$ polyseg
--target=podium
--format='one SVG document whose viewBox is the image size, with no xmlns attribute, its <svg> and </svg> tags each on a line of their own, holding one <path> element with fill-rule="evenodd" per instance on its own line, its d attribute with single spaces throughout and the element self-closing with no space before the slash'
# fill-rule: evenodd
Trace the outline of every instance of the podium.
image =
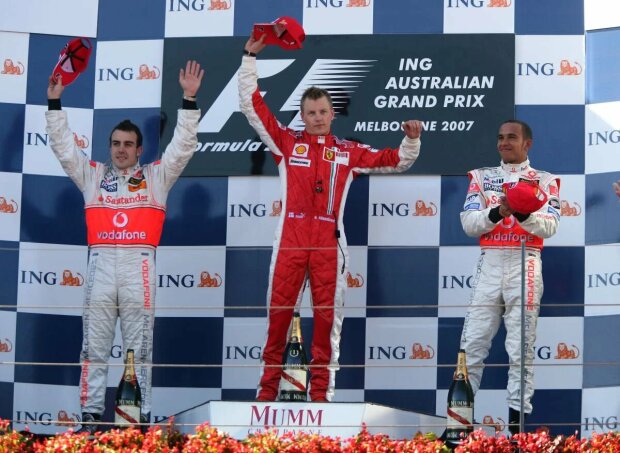
<svg viewBox="0 0 620 453">
<path fill-rule="evenodd" d="M 174 427 L 183 434 L 193 434 L 197 426 L 206 422 L 239 440 L 244 439 L 250 434 L 271 430 L 276 430 L 280 433 L 300 431 L 334 437 L 353 437 L 360 432 L 364 423 L 371 434 L 383 433 L 394 439 L 411 438 L 417 433 L 433 432 L 439 437 L 445 429 L 447 418 L 393 408 L 372 403 L 334 402 L 328 403 L 296 402 L 218 401 L 209 401 L 174 415 Z M 163 420 L 159 423 L 166 424 L 168 420 Z"/>
</svg>

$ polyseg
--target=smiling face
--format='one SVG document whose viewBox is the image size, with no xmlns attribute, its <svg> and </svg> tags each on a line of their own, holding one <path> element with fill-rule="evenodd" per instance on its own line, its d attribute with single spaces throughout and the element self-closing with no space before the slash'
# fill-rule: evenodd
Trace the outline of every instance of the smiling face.
<svg viewBox="0 0 620 453">
<path fill-rule="evenodd" d="M 303 100 L 301 115 L 302 121 L 304 122 L 306 132 L 311 135 L 328 135 L 331 129 L 331 124 L 334 118 L 334 111 L 327 97 L 322 96 L 317 99 L 313 99 L 307 98 Z"/>
<path fill-rule="evenodd" d="M 532 138 L 526 138 L 521 124 L 508 122 L 501 125 L 498 135 L 497 148 L 503 162 L 510 164 L 519 164 L 523 162 L 527 159 L 529 149 L 532 143 Z"/>
<path fill-rule="evenodd" d="M 111 159 L 114 166 L 119 169 L 122 170 L 133 167 L 138 161 L 139 157 L 142 152 L 142 146 L 137 146 L 138 139 L 137 135 L 134 131 L 129 132 L 116 129 L 112 133 L 110 141 L 110 149 Z"/>
</svg>

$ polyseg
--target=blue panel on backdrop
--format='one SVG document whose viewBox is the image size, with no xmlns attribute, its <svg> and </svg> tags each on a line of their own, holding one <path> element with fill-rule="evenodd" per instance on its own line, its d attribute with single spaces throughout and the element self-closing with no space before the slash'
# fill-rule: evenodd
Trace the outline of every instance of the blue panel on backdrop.
<svg viewBox="0 0 620 453">
<path fill-rule="evenodd" d="M 532 129 L 534 138 L 529 154 L 532 167 L 556 174 L 583 174 L 585 166 L 584 151 L 585 121 L 585 109 L 583 105 L 525 105 L 516 107 L 516 117 L 529 124 Z"/>
<path fill-rule="evenodd" d="M 21 104 L 16 104 L 0 103 L 0 118 L 2 118 L 2 126 L 0 129 L 0 172 L 22 172 L 25 118 L 25 105 Z"/>
<path fill-rule="evenodd" d="M 157 317 L 155 323 L 155 327 L 153 361 L 154 365 L 153 374 L 153 386 L 166 387 L 194 387 L 216 388 L 221 387 L 221 368 L 211 366 L 222 364 L 223 336 L 223 318 L 165 318 Z M 190 365 L 193 367 L 172 366 L 158 367 L 157 364 L 164 365 Z"/>
<path fill-rule="evenodd" d="M 1 305 L 10 306 L 15 307 L 17 302 L 17 296 L 19 260 L 19 242 L 0 241 L 0 285 L 2 297 Z M 15 311 L 15 308 L 8 308 L 4 307 L 0 310 L 11 311 Z"/>
<path fill-rule="evenodd" d="M 355 178 L 349 189 L 344 214 L 344 222 L 347 244 L 351 246 L 367 245 L 368 231 L 368 211 L 369 189 L 369 177 L 364 175 L 359 177 Z"/>
<path fill-rule="evenodd" d="M 394 0 L 375 0 L 373 14 L 373 31 L 375 34 L 382 33 L 443 33 L 443 2 L 430 2 L 426 0 L 411 0 L 394 4 Z"/>
<path fill-rule="evenodd" d="M 618 207 L 618 198 L 612 188 L 612 184 L 620 179 L 620 172 L 614 172 L 612 173 L 606 173 L 586 175 L 586 208 L 585 241 L 586 245 L 614 243 L 620 242 L 620 210 Z"/>
<path fill-rule="evenodd" d="M 15 362 L 70 363 L 77 365 L 42 366 L 32 365 L 15 366 L 15 382 L 29 383 L 77 386 L 79 381 L 80 371 L 78 364 L 82 338 L 82 324 L 81 317 L 24 313 L 17 313 L 15 351 Z"/>
<path fill-rule="evenodd" d="M 514 2 L 515 14 L 515 33 L 522 35 L 581 35 L 584 31 L 584 4 L 583 0 L 520 0 Z"/>
<path fill-rule="evenodd" d="M 464 318 L 438 318 L 438 325 L 437 363 L 438 366 L 437 375 L 437 389 L 448 389 L 452 381 L 454 370 L 454 366 L 457 360 L 457 355 L 460 348 L 460 341 Z"/>
<path fill-rule="evenodd" d="M 586 76 L 586 104 L 594 103 L 620 101 L 620 84 L 618 84 L 618 75 L 620 72 L 620 58 L 618 58 L 618 44 L 620 41 L 620 28 L 587 32 L 586 37 L 586 63 L 587 67 Z"/>
<path fill-rule="evenodd" d="M 171 7 L 174 1 L 158 0 L 106 0 L 99 2 L 97 33 L 98 39 L 106 41 L 113 40 L 150 39 L 164 38 L 166 8 Z"/>
<path fill-rule="evenodd" d="M 109 140 L 112 131 L 115 126 L 125 119 L 129 119 L 139 127 L 143 136 L 143 152 L 140 158 L 140 163 L 143 164 L 151 163 L 159 158 L 158 152 L 160 132 L 165 127 L 170 127 L 174 129 L 177 120 L 176 116 L 168 118 L 156 108 L 142 108 L 138 109 L 111 109 L 95 110 L 93 117 L 93 126 L 92 159 L 101 162 L 108 162 L 110 159 L 110 144 Z"/>
<path fill-rule="evenodd" d="M 340 357 L 339 361 L 341 368 L 336 374 L 336 389 L 364 389 L 364 381 L 365 371 L 362 366 L 365 362 L 364 358 L 365 344 L 365 332 L 366 320 L 363 318 L 345 318 L 343 323 L 340 346 Z"/>
<path fill-rule="evenodd" d="M 13 397 L 14 383 L 0 382 L 0 418 L 4 420 L 13 420 Z"/>
<path fill-rule="evenodd" d="M 600 387 L 607 386 L 620 386 L 620 351 L 616 346 L 620 344 L 620 315 L 615 315 L 611 316 L 597 316 L 584 318 L 584 347 L 583 360 L 585 364 L 583 372 L 583 384 L 584 388 Z M 603 362 L 599 365 L 596 365 L 597 362 Z M 613 367 L 610 363 L 616 364 Z"/>
<path fill-rule="evenodd" d="M 368 272 L 367 317 L 414 317 L 437 316 L 439 257 L 439 250 L 435 246 L 425 248 L 368 248 Z M 434 306 L 429 308 L 420 308 L 419 305 Z M 411 308 L 389 308 L 393 306 L 402 306 Z"/>
<path fill-rule="evenodd" d="M 26 104 L 47 105 L 47 94 L 46 90 L 49 83 L 49 78 L 58 60 L 59 55 L 64 47 L 75 36 L 58 36 L 31 34 L 29 44 L 29 61 Z M 94 91 L 96 52 L 96 39 L 90 38 L 93 48 L 87 68 L 72 84 L 63 91 L 62 103 L 64 107 L 93 108 L 94 102 Z"/>
<path fill-rule="evenodd" d="M 434 390 L 366 390 L 364 401 L 368 403 L 373 403 L 380 404 L 395 408 L 414 411 L 432 415 L 436 415 L 436 396 Z"/>
<path fill-rule="evenodd" d="M 240 282 L 236 284 L 227 284 L 225 294 L 225 317 L 263 317 L 267 316 L 266 303 L 266 297 L 268 286 L 268 278 L 272 249 L 268 247 L 263 249 L 249 248 L 228 248 L 226 252 L 226 276 L 228 282 Z M 234 309 L 234 307 L 245 307 L 248 306 L 260 307 L 256 309 Z"/>
<path fill-rule="evenodd" d="M 257 393 L 256 389 L 221 389 L 221 401 L 255 401 L 256 395 Z"/>
<path fill-rule="evenodd" d="M 584 286 L 585 256 L 583 247 L 545 247 L 542 252 L 542 258 L 544 290 L 541 302 L 540 316 L 583 316 L 584 312 L 583 305 Z"/>
<path fill-rule="evenodd" d="M 582 390 L 536 390 L 532 400 L 532 404 L 534 409 L 531 415 L 527 418 L 526 423 L 532 426 L 526 427 L 526 431 L 530 432 L 543 425 L 549 426 L 551 435 L 556 436 L 561 434 L 568 436 L 573 435 L 580 430 Z"/>
<path fill-rule="evenodd" d="M 23 174 L 22 179 L 22 196 L 21 241 L 26 242 L 79 245 L 86 245 L 86 233 L 84 211 L 84 200 L 82 194 L 75 184 L 67 177 L 31 175 Z"/>
<path fill-rule="evenodd" d="M 182 177 L 175 184 L 169 194 L 167 204 L 168 205 L 162 238 L 161 245 L 177 246 L 184 245 L 226 245 L 226 232 L 227 178 L 216 177 L 208 178 Z"/>
<path fill-rule="evenodd" d="M 251 32 L 254 23 L 272 22 L 277 18 L 283 16 L 289 16 L 296 19 L 303 25 L 303 2 L 293 2 L 289 0 L 269 0 L 268 2 L 252 0 L 236 0 L 235 4 L 234 27 L 234 36 L 249 36 Z"/>
<path fill-rule="evenodd" d="M 468 187 L 468 176 L 441 176 L 441 198 L 440 241 L 440 246 L 475 245 L 479 243 L 479 238 L 472 238 L 466 235 L 462 227 L 460 220 L 460 213 L 463 209 L 465 199 Z"/>
</svg>

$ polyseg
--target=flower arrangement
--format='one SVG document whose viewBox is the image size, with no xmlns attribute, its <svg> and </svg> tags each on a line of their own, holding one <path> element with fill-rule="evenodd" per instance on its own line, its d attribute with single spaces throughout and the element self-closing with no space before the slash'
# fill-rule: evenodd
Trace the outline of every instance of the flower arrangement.
<svg viewBox="0 0 620 453">
<path fill-rule="evenodd" d="M 522 433 L 509 439 L 504 436 L 490 436 L 481 430 L 473 432 L 457 447 L 453 450 L 432 433 L 424 435 L 420 433 L 410 439 L 391 439 L 385 434 L 370 434 L 365 426 L 356 436 L 344 439 L 303 432 L 279 434 L 275 429 L 253 434 L 242 440 L 234 439 L 228 434 L 206 423 L 197 427 L 194 434 L 184 435 L 175 430 L 172 424 L 152 427 L 144 434 L 138 429 L 114 429 L 89 437 L 85 434 L 76 434 L 71 430 L 55 436 L 44 437 L 25 432 L 18 432 L 11 429 L 9 420 L 0 420 L 0 453 L 54 453 L 58 452 L 77 453 L 147 452 L 152 453 L 272 453 L 280 452 L 293 453 L 392 453 L 488 453 L 510 453 L 520 451 L 526 453 L 620 453 L 620 432 L 595 433 L 588 439 L 579 439 L 577 435 L 552 437 L 545 429 L 534 433 Z"/>
</svg>

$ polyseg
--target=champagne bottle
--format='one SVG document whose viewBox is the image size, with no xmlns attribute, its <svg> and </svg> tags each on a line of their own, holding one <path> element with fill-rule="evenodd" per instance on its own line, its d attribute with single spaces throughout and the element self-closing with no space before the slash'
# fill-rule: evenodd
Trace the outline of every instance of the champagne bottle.
<svg viewBox="0 0 620 453">
<path fill-rule="evenodd" d="M 447 403 L 447 427 L 445 435 L 448 442 L 457 444 L 470 434 L 473 430 L 474 397 L 472 388 L 469 382 L 466 364 L 466 352 L 461 348 L 458 353 L 457 366 L 448 394 Z"/>
<path fill-rule="evenodd" d="M 137 426 L 140 421 L 141 405 L 142 400 L 140 388 L 135 370 L 133 349 L 128 349 L 127 352 L 124 372 L 117 389 L 115 404 L 115 424 L 120 427 Z"/>
<path fill-rule="evenodd" d="M 295 312 L 293 318 L 291 332 L 283 356 L 283 369 L 280 384 L 280 390 L 279 401 L 307 401 L 307 395 L 308 363 L 302 340 L 300 314 Z"/>
</svg>

